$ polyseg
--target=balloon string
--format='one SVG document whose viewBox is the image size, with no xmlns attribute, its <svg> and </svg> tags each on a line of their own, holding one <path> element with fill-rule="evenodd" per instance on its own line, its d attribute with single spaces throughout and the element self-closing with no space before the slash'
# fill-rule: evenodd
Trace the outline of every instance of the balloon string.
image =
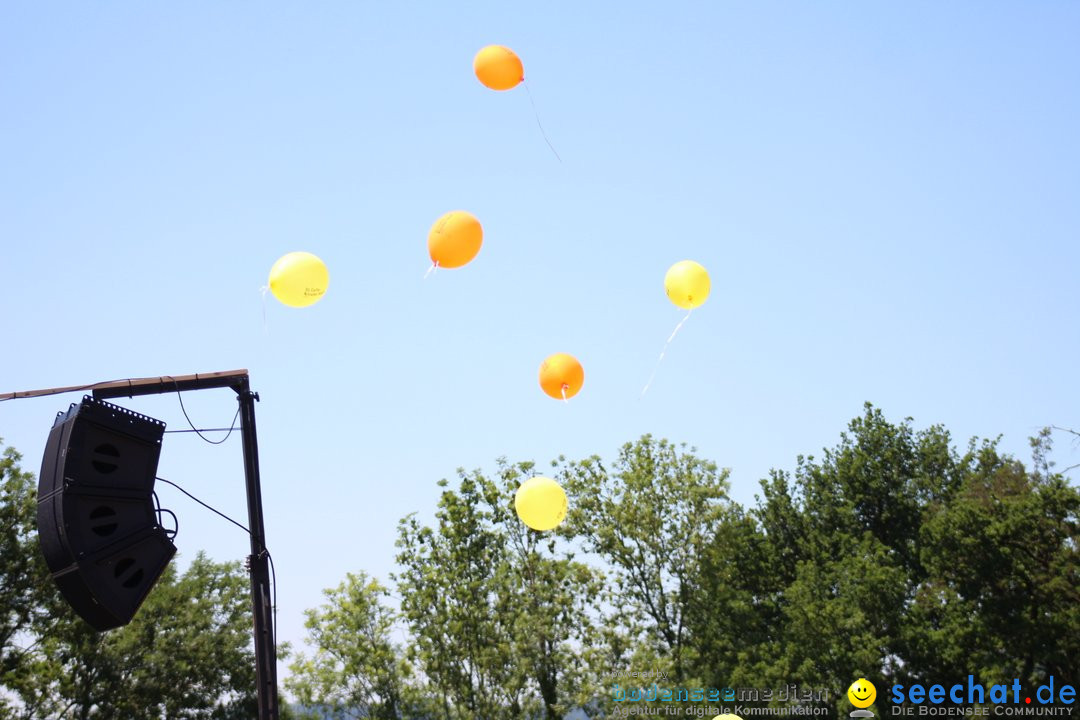
<svg viewBox="0 0 1080 720">
<path fill-rule="evenodd" d="M 525 88 L 527 94 L 533 109 L 537 124 L 544 139 L 548 146 L 556 156 L 560 163 L 562 163 L 561 158 L 550 141 L 541 123 L 537 109 L 527 83 L 523 79 L 522 84 Z"/>
<path fill-rule="evenodd" d="M 679 331 L 689 318 L 692 313 L 692 307 L 686 315 L 677 325 L 667 340 L 661 352 L 655 367 L 640 395 L 639 399 L 643 398 L 652 383 L 666 353 L 668 347 Z"/>
<path fill-rule="evenodd" d="M 437 261 L 430 266 L 424 275 L 425 280 L 435 271 L 438 265 Z"/>
<path fill-rule="evenodd" d="M 565 382 L 561 387 L 561 391 L 562 397 L 564 403 L 568 404 L 567 392 L 568 386 Z"/>
<path fill-rule="evenodd" d="M 262 311 L 262 316 L 264 335 L 268 335 L 268 327 L 266 311 L 266 296 L 270 286 L 264 286 L 260 288 Z"/>
</svg>

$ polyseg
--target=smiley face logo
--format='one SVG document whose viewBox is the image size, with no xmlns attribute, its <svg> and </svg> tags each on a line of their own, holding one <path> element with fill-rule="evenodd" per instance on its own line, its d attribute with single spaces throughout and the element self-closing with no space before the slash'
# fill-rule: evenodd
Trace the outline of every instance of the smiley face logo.
<svg viewBox="0 0 1080 720">
<path fill-rule="evenodd" d="M 876 698 L 876 690 L 875 686 L 864 678 L 860 678 L 849 687 L 847 694 L 849 701 L 857 708 L 866 708 L 873 704 Z"/>
</svg>

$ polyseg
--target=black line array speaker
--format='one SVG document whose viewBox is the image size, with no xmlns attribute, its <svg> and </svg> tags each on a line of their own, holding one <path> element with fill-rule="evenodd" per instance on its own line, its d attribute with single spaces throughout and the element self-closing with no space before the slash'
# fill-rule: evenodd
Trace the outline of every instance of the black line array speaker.
<svg viewBox="0 0 1080 720">
<path fill-rule="evenodd" d="M 166 531 L 160 525 L 152 494 L 165 423 L 88 396 L 79 404 L 72 404 L 67 412 L 58 413 L 47 442 L 39 478 L 37 518 L 40 545 L 51 575 L 70 606 L 96 630 L 105 630 L 128 624 L 177 551 Z"/>
</svg>

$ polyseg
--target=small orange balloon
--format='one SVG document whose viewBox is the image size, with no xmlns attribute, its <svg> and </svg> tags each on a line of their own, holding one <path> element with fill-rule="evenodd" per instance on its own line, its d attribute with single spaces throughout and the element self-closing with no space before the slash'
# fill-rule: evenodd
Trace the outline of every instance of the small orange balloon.
<svg viewBox="0 0 1080 720">
<path fill-rule="evenodd" d="M 455 268 L 463 266 L 475 258 L 482 245 L 483 233 L 481 225 L 477 218 L 468 212 L 458 210 L 450 212 L 440 217 L 431 228 L 428 238 L 429 253 L 433 264 L 443 268 Z"/>
<path fill-rule="evenodd" d="M 520 59 L 513 51 L 506 47 L 498 45 L 491 45 L 483 48 L 477 53 L 474 59 L 474 72 L 482 84 L 491 89 L 501 91 L 512 89 L 524 80 L 523 66 Z"/>
<path fill-rule="evenodd" d="M 564 353 L 557 353 L 550 356 L 542 363 L 539 373 L 539 381 L 542 389 L 549 397 L 566 400 L 574 396 L 581 390 L 584 380 L 584 370 L 579 361 L 571 355 Z"/>
</svg>

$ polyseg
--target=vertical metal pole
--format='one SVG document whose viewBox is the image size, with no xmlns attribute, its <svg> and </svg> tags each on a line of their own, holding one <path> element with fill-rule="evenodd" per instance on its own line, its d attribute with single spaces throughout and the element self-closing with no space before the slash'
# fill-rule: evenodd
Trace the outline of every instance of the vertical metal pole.
<svg viewBox="0 0 1080 720">
<path fill-rule="evenodd" d="M 276 651 L 272 618 L 270 577 L 264 530 L 254 406 L 259 394 L 250 391 L 248 377 L 244 378 L 232 386 L 238 395 L 241 419 L 241 428 L 247 495 L 251 549 L 249 560 L 253 610 L 257 692 L 259 720 L 279 720 L 276 674 Z"/>
</svg>

